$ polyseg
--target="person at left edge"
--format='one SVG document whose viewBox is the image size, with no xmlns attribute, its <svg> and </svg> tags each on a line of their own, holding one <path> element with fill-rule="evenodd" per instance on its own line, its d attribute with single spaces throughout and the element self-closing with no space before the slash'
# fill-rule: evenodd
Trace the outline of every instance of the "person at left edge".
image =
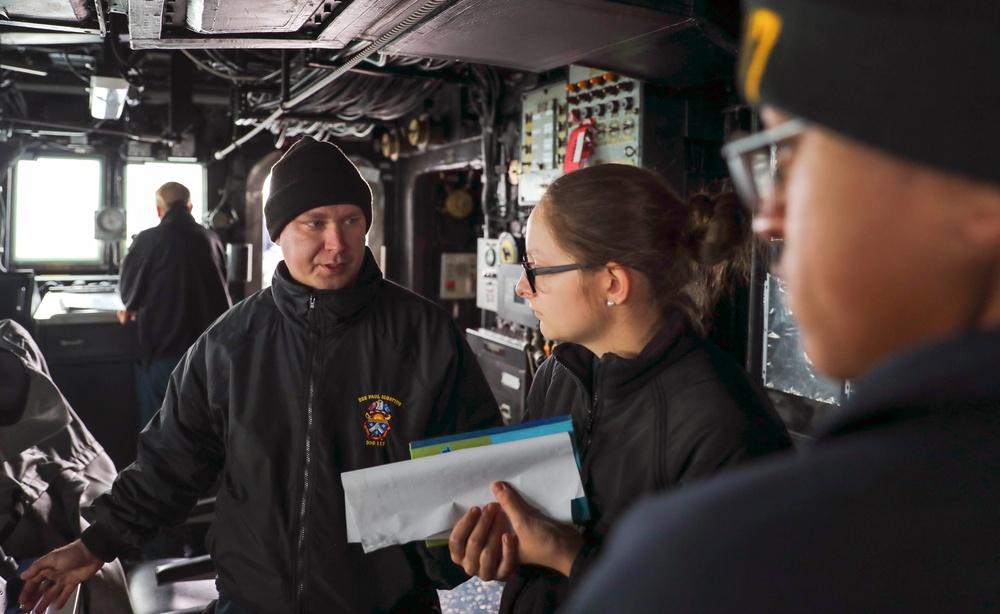
<svg viewBox="0 0 1000 614">
<path fill-rule="evenodd" d="M 431 612 L 440 608 L 436 589 L 454 586 L 468 577 L 450 561 L 447 549 L 407 543 L 364 555 L 360 544 L 347 544 L 342 472 L 409 459 L 408 443 L 416 439 L 501 425 L 498 406 L 472 352 L 450 316 L 436 305 L 384 279 L 364 239 L 371 222 L 371 191 L 356 168 L 336 146 L 303 137 L 272 168 L 272 190 L 265 207 L 267 229 L 284 254 L 270 286 L 231 308 L 200 337 L 173 373 L 164 406 L 140 436 L 139 458 L 94 505 L 95 521 L 75 543 L 42 557 L 24 575 L 27 593 L 21 603 L 41 597 L 41 608 L 58 601 L 94 568 L 150 538 L 160 526 L 181 522 L 203 490 L 221 475 L 214 522 L 207 541 L 218 575 L 219 605 L 223 612 L 287 613 Z"/>
<path fill-rule="evenodd" d="M 141 426 L 145 426 L 163 403 L 170 374 L 188 348 L 208 326 L 232 305 L 227 284 L 227 267 L 225 250 L 218 236 L 198 223 L 191 214 L 192 205 L 188 188 L 177 182 L 167 182 L 155 192 L 159 225 L 141 232 L 136 236 L 120 266 L 119 290 L 125 309 L 119 312 L 119 320 L 124 326 L 134 321 L 138 324 L 139 360 L 136 366 L 136 383 L 139 396 Z"/>
</svg>

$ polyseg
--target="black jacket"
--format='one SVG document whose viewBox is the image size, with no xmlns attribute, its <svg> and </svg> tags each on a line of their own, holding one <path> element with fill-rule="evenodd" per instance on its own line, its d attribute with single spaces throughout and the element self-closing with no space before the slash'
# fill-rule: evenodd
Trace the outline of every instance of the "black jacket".
<svg viewBox="0 0 1000 614">
<path fill-rule="evenodd" d="M 197 341 L 174 372 L 162 411 L 141 434 L 138 461 L 122 473 L 111 492 L 95 504 L 97 523 L 84 534 L 84 541 L 100 558 L 114 558 L 125 544 L 137 544 L 151 537 L 157 526 L 180 522 L 199 496 L 221 474 L 215 521 L 207 541 L 219 575 L 220 590 L 254 613 L 420 611 L 438 603 L 434 586 L 449 587 L 466 579 L 444 548 L 427 549 L 415 543 L 364 554 L 360 544 L 347 544 L 341 472 L 409 459 L 408 443 L 416 439 L 500 425 L 500 412 L 474 355 L 450 317 L 434 304 L 384 279 L 368 251 L 356 288 L 319 292 L 291 281 L 284 263 L 280 264 L 272 286 L 235 305 Z M 380 410 L 390 426 L 383 436 L 365 413 Z"/>
<path fill-rule="evenodd" d="M 994 612 L 1000 602 L 1000 328 L 989 332 L 968 334 L 914 348 L 887 361 L 858 382 L 849 403 L 836 411 L 798 455 L 767 460 L 640 506 L 623 518 L 602 557 L 573 598 L 569 612 L 699 613 Z"/>
<path fill-rule="evenodd" d="M 730 357 L 713 344 L 699 337 L 676 314 L 637 357 L 629 361 L 609 353 L 599 360 L 591 352 L 576 344 L 558 344 L 553 356 L 540 367 L 528 396 L 526 419 L 572 414 L 578 446 L 582 477 L 589 502 L 591 518 L 584 526 L 584 536 L 588 543 L 574 563 L 570 579 L 556 572 L 528 566 L 505 587 L 500 612 L 553 612 L 599 552 L 602 540 L 623 513 L 643 496 L 677 488 L 748 459 L 791 447 L 789 436 L 766 395 Z"/>
<path fill-rule="evenodd" d="M 167 211 L 157 226 L 140 232 L 135 238 L 120 268 L 119 290 L 125 307 L 138 312 L 140 358 L 144 364 L 160 359 L 180 357 L 209 325 L 231 305 L 227 282 L 225 249 L 215 233 L 199 225 L 184 206 L 175 206 Z"/>
</svg>

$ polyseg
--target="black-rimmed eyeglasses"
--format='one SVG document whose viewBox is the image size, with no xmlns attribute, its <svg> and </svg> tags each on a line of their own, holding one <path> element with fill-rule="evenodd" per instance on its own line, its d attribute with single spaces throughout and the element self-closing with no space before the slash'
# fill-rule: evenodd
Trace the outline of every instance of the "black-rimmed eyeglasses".
<svg viewBox="0 0 1000 614">
<path fill-rule="evenodd" d="M 777 164 L 777 155 L 778 145 L 782 142 L 800 135 L 807 126 L 807 121 L 800 119 L 793 119 L 766 130 L 735 140 L 722 148 L 722 154 L 727 161 L 733 183 L 738 195 L 753 214 L 759 213 L 761 202 L 773 196 L 776 186 L 776 174 L 779 178 Z"/>
<path fill-rule="evenodd" d="M 581 264 L 570 264 L 547 267 L 535 267 L 528 263 L 526 259 L 522 259 L 521 264 L 526 278 L 533 293 L 537 293 L 535 285 L 535 278 L 540 275 L 545 275 L 558 273 L 587 268 L 587 265 Z"/>
</svg>

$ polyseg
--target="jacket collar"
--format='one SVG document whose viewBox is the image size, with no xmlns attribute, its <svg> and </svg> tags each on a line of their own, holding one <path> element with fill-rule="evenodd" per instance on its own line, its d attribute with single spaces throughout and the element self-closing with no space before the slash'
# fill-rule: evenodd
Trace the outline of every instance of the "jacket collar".
<svg viewBox="0 0 1000 614">
<path fill-rule="evenodd" d="M 988 331 L 964 333 L 950 338 L 921 345 L 891 357 L 874 368 L 854 386 L 856 391 L 846 405 L 818 426 L 815 433 L 816 437 L 829 437 L 847 433 L 877 422 L 883 423 L 904 420 L 918 413 L 946 411 L 958 404 L 968 403 L 1000 409 L 1000 328 Z"/>
<path fill-rule="evenodd" d="M 159 222 L 159 224 L 178 222 L 182 222 L 185 220 L 195 221 L 191 212 L 185 206 L 174 206 L 167 210 Z"/>
<path fill-rule="evenodd" d="M 302 284 L 292 278 L 284 261 L 279 263 L 272 281 L 271 291 L 279 310 L 287 319 L 306 327 L 311 296 L 316 298 L 316 312 L 319 322 L 324 326 L 339 324 L 360 313 L 371 301 L 383 283 L 383 276 L 370 250 L 366 248 L 363 264 L 356 285 L 352 288 L 340 290 L 319 290 Z"/>
<path fill-rule="evenodd" d="M 617 396 L 627 394 L 644 385 L 648 379 L 656 375 L 666 366 L 674 362 L 687 353 L 701 341 L 679 312 L 675 312 L 668 319 L 666 323 L 635 358 L 627 359 L 611 353 L 606 354 L 599 359 L 586 347 L 573 343 L 559 343 L 554 351 L 555 358 L 575 374 L 589 391 L 593 391 L 595 374 L 599 371 L 602 394 Z"/>
</svg>

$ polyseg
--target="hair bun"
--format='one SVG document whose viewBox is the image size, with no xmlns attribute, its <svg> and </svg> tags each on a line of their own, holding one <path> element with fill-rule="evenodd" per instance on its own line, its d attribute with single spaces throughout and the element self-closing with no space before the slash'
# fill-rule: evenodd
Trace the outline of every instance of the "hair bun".
<svg viewBox="0 0 1000 614">
<path fill-rule="evenodd" d="M 705 267 L 712 267 L 733 259 L 739 259 L 741 253 L 748 248 L 752 234 L 750 226 L 750 215 L 734 193 L 726 192 L 713 197 L 703 194 L 697 194 L 689 198 L 689 206 L 692 214 L 690 232 L 690 249 L 697 262 Z"/>
</svg>

